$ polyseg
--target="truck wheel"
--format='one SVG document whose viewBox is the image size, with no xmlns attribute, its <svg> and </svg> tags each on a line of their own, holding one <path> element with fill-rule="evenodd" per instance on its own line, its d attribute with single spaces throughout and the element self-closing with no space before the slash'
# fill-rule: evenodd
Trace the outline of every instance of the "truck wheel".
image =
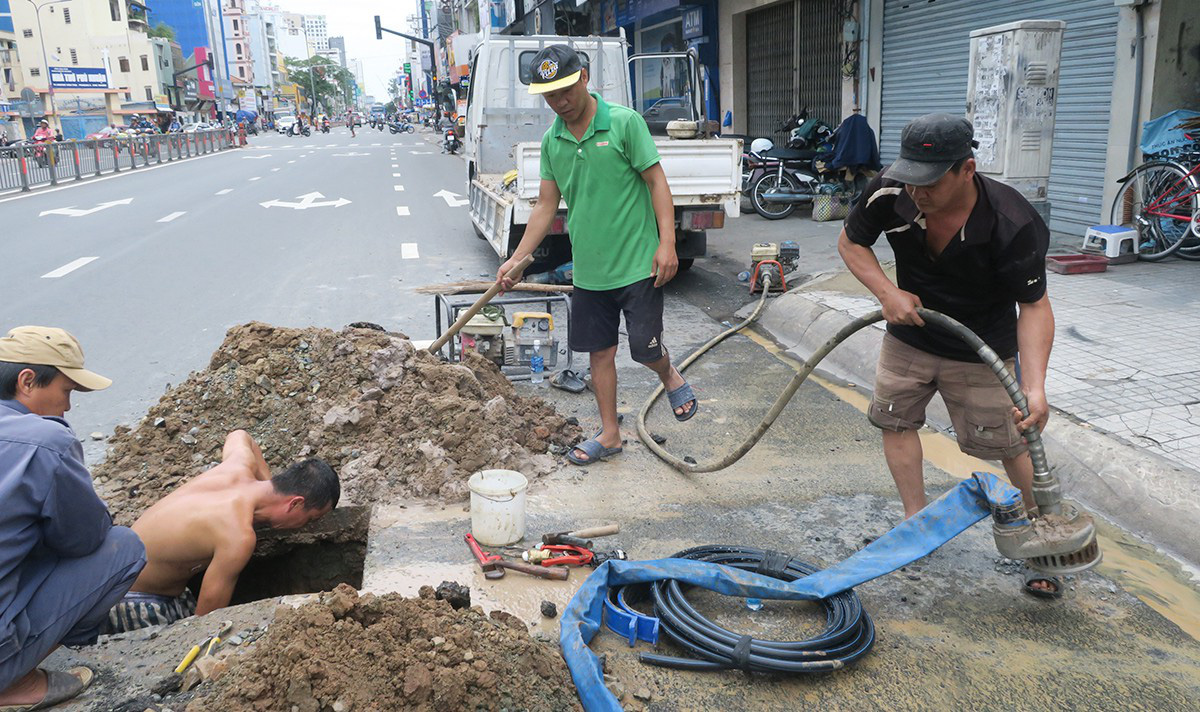
<svg viewBox="0 0 1200 712">
<path fill-rule="evenodd" d="M 485 235 L 479 228 L 479 227 L 472 222 L 472 227 L 477 238 L 481 240 L 485 240 L 487 239 Z"/>
<path fill-rule="evenodd" d="M 678 260 L 678 272 L 683 272 L 687 271 L 691 269 L 694 263 L 694 258 L 682 258 Z"/>
</svg>

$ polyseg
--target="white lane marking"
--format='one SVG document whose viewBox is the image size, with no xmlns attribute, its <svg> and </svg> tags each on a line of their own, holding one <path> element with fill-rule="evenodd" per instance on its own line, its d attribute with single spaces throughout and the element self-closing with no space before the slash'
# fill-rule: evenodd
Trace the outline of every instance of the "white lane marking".
<svg viewBox="0 0 1200 712">
<path fill-rule="evenodd" d="M 322 202 L 314 202 L 325 197 L 319 192 L 313 192 L 296 197 L 301 201 L 297 203 L 279 200 L 277 199 L 260 203 L 261 207 L 268 208 L 275 207 L 288 208 L 302 210 L 314 207 L 327 207 L 331 206 L 336 208 L 353 202 L 344 198 L 339 198 L 335 200 Z"/>
<path fill-rule="evenodd" d="M 86 209 L 81 209 L 70 207 L 56 209 L 46 210 L 39 213 L 39 217 L 50 215 L 63 215 L 71 217 L 77 217 L 89 215 L 117 205 L 127 205 L 131 203 L 133 198 L 124 199 L 100 203 L 94 207 Z"/>
<path fill-rule="evenodd" d="M 295 163 L 295 160 L 290 160 L 286 163 L 291 164 Z"/>
<path fill-rule="evenodd" d="M 395 191 L 400 192 L 404 191 L 405 189 L 403 185 L 395 185 L 394 188 Z"/>
<path fill-rule="evenodd" d="M 373 143 L 372 146 L 380 146 L 383 144 L 379 143 Z"/>
<path fill-rule="evenodd" d="M 256 160 L 266 158 L 271 156 L 271 154 L 264 154 L 262 155 L 251 156 L 247 155 L 241 157 L 244 159 Z"/>
<path fill-rule="evenodd" d="M 410 209 L 406 206 L 397 206 L 396 211 L 398 216 L 410 216 Z"/>
<path fill-rule="evenodd" d="M 276 172 L 280 170 L 281 169 L 277 167 L 271 169 L 272 172 Z"/>
<path fill-rule="evenodd" d="M 393 168 L 398 168 L 400 164 L 394 163 L 390 166 Z"/>
<path fill-rule="evenodd" d="M 177 212 L 174 212 L 158 220 L 157 222 L 162 223 L 168 223 L 186 214 L 186 211 L 181 211 Z"/>
<path fill-rule="evenodd" d="M 415 243 L 402 243 L 401 248 L 401 259 L 419 259 L 418 249 L 418 245 Z"/>
<path fill-rule="evenodd" d="M 253 177 L 248 180 L 250 181 L 256 181 L 261 180 L 261 177 Z"/>
<path fill-rule="evenodd" d="M 395 178 L 399 178 L 401 177 L 401 173 L 394 173 L 391 175 Z"/>
<path fill-rule="evenodd" d="M 416 155 L 432 155 L 432 152 L 422 151 L 417 151 L 413 150 L 415 151 L 410 151 L 411 154 Z"/>
<path fill-rule="evenodd" d="M 233 192 L 233 188 L 228 188 L 218 191 L 215 195 L 219 196 L 228 194 L 229 193 Z"/>
<path fill-rule="evenodd" d="M 444 199 L 449 207 L 459 207 L 468 204 L 470 200 L 460 198 L 458 194 L 446 190 L 442 190 L 434 194 L 434 197 L 440 197 Z"/>
<path fill-rule="evenodd" d="M 58 268 L 41 276 L 42 279 L 53 279 L 62 277 L 98 259 L 96 256 L 80 258 Z"/>
<path fill-rule="evenodd" d="M 335 147 L 338 145 L 335 143 L 329 143 L 331 144 L 327 144 L 326 147 Z"/>
</svg>

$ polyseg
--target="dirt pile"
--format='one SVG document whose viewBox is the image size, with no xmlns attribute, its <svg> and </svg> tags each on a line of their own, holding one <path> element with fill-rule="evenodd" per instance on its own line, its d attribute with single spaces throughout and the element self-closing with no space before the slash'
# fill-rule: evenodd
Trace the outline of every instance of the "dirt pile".
<svg viewBox="0 0 1200 712">
<path fill-rule="evenodd" d="M 453 501 L 467 496 L 466 480 L 476 470 L 499 467 L 519 470 L 531 477 L 550 471 L 554 463 L 548 449 L 573 443 L 580 434 L 540 398 L 517 396 L 510 382 L 491 363 L 471 353 L 462 364 L 447 364 L 423 350 L 415 349 L 407 338 L 367 328 L 293 329 L 253 322 L 230 329 L 207 369 L 192 373 L 185 382 L 169 390 L 134 429 L 118 427 L 105 460 L 92 470 L 99 490 L 120 523 L 130 523 L 140 512 L 192 476 L 218 463 L 226 434 L 244 428 L 254 437 L 274 471 L 306 457 L 322 457 L 339 471 L 346 500 L 363 503 L 399 496 L 434 496 Z"/>
<path fill-rule="evenodd" d="M 454 610 L 448 602 L 434 599 L 433 589 L 424 587 L 421 598 L 407 599 L 395 594 L 360 596 L 345 584 L 315 602 L 293 609 L 282 609 L 253 651 L 232 665 L 203 697 L 189 704 L 187 710 L 265 711 L 294 710 L 309 712 L 388 710 L 580 710 L 567 668 L 555 646 L 532 639 L 522 621 L 500 611 L 486 617 L 479 608 Z"/>
</svg>

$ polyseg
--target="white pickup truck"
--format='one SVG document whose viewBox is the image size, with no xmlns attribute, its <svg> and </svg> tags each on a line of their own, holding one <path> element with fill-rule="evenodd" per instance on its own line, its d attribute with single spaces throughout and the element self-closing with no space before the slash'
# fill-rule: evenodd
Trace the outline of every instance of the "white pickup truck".
<svg viewBox="0 0 1200 712">
<path fill-rule="evenodd" d="M 507 258 L 519 243 L 539 193 L 540 141 L 555 116 L 540 96 L 528 94 L 531 58 L 543 47 L 557 43 L 569 44 L 582 54 L 589 69 L 589 88 L 607 101 L 633 107 L 646 118 L 656 142 L 673 197 L 677 229 L 676 244 L 682 270 L 706 252 L 707 230 L 723 227 L 726 218 L 740 215 L 741 141 L 736 139 L 667 137 L 667 126 L 673 119 L 671 134 L 705 136 L 698 67 L 694 53 L 668 53 L 628 57 L 624 37 L 486 36 L 473 52 L 464 140 L 467 163 L 470 215 L 478 236 L 487 241 L 501 258 Z M 547 240 L 535 255 L 534 271 L 548 270 L 571 259 L 563 203 Z M 631 74 L 636 87 L 631 91 Z"/>
</svg>

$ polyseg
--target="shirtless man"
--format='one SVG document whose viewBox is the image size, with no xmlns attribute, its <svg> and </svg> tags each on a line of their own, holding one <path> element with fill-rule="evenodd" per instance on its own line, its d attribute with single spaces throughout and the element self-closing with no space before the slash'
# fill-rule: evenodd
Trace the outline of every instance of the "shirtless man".
<svg viewBox="0 0 1200 712">
<path fill-rule="evenodd" d="M 322 460 L 307 459 L 273 477 L 260 449 L 247 432 L 239 430 L 226 437 L 221 464 L 189 481 L 145 511 L 132 527 L 145 544 L 147 564 L 126 596 L 111 611 L 103 633 L 110 634 L 171 622 L 192 615 L 201 615 L 229 605 L 238 577 L 256 548 L 255 528 L 299 529 L 334 509 L 341 493 L 337 474 Z M 198 600 L 185 588 L 190 578 L 205 569 Z"/>
</svg>

